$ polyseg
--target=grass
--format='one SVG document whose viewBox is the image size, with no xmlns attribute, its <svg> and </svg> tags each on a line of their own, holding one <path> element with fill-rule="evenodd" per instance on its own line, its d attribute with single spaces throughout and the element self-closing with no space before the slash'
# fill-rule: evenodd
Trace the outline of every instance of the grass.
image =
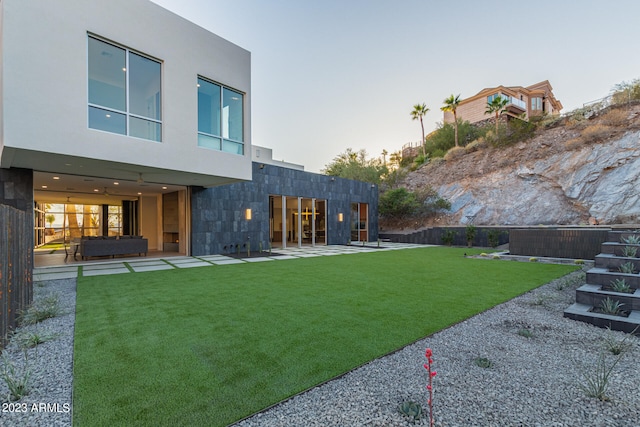
<svg viewBox="0 0 640 427">
<path fill-rule="evenodd" d="M 507 300 L 578 268 L 574 266 L 504 262 L 463 258 L 469 248 L 426 248 L 418 249 L 221 266 L 120 275 L 78 278 L 74 362 L 74 425 L 172 425 L 226 425 Z"/>
</svg>

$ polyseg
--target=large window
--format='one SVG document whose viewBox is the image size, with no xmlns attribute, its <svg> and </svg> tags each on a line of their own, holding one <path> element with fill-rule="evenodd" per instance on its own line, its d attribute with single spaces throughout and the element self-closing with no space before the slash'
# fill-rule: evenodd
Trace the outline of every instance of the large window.
<svg viewBox="0 0 640 427">
<path fill-rule="evenodd" d="M 531 100 L 531 109 L 534 110 L 542 110 L 543 108 L 542 102 L 542 98 L 540 97 L 532 97 Z"/>
<path fill-rule="evenodd" d="M 236 154 L 244 154 L 243 115 L 243 94 L 202 78 L 198 78 L 198 146 Z"/>
<path fill-rule="evenodd" d="M 90 36 L 88 40 L 88 88 L 89 92 L 88 107 L 89 128 L 131 136 L 160 142 L 162 138 L 161 87 L 161 63 L 143 55 Z"/>
</svg>

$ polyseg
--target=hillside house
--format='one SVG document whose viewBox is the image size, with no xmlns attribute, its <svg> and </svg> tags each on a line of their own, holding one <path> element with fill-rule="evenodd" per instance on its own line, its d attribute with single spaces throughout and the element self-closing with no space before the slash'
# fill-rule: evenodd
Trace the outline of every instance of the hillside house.
<svg viewBox="0 0 640 427">
<path fill-rule="evenodd" d="M 546 80 L 526 87 L 518 86 L 499 86 L 491 88 L 485 88 L 473 96 L 462 100 L 457 109 L 457 118 L 472 123 L 478 123 L 490 119 L 490 115 L 485 114 L 487 103 L 492 101 L 495 97 L 500 96 L 509 100 L 504 113 L 507 117 L 519 117 L 523 115 L 527 119 L 532 116 L 544 114 L 559 114 L 563 106 L 553 93 L 553 89 L 550 82 Z M 443 123 L 453 123 L 453 113 L 444 111 Z"/>
</svg>

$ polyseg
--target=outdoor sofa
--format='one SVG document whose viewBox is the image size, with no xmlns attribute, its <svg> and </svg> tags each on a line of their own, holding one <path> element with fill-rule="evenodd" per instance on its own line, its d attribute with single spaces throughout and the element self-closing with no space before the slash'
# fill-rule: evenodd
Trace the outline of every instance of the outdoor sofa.
<svg viewBox="0 0 640 427">
<path fill-rule="evenodd" d="M 148 239 L 137 236 L 110 236 L 106 237 L 98 236 L 85 236 L 80 240 L 79 251 L 82 259 L 93 256 L 109 256 L 133 254 L 146 255 L 148 251 Z"/>
</svg>

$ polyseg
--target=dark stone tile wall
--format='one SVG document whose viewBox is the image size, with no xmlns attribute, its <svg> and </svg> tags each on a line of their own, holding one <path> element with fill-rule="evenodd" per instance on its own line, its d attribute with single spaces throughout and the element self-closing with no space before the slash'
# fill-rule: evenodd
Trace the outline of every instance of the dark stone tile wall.
<svg viewBox="0 0 640 427">
<path fill-rule="evenodd" d="M 13 207 L 19 210 L 27 212 L 33 212 L 33 170 L 27 169 L 9 168 L 11 169 L 0 169 L 0 204 Z"/>
<path fill-rule="evenodd" d="M 33 269 L 33 231 L 34 227 L 33 194 L 33 170 L 10 168 L 12 169 L 0 169 L 0 349 L 5 343 L 8 332 L 17 326 L 17 320 L 19 313 L 32 303 L 33 287 L 32 273 Z"/>
<path fill-rule="evenodd" d="M 346 244 L 350 237 L 350 225 L 351 203 L 367 203 L 369 207 L 369 241 L 378 241 L 378 186 L 367 183 L 253 162 L 253 181 L 210 188 L 191 187 L 192 218 L 191 231 L 191 252 L 193 256 L 223 253 L 229 251 L 224 246 L 243 244 L 250 240 L 251 250 L 258 250 L 260 242 L 265 250 L 269 244 L 269 195 L 276 195 L 323 199 L 327 200 L 327 244 Z M 252 220 L 245 220 L 245 212 L 248 208 L 252 210 Z M 344 217 L 343 222 L 338 222 L 338 213 L 343 213 Z"/>
</svg>

